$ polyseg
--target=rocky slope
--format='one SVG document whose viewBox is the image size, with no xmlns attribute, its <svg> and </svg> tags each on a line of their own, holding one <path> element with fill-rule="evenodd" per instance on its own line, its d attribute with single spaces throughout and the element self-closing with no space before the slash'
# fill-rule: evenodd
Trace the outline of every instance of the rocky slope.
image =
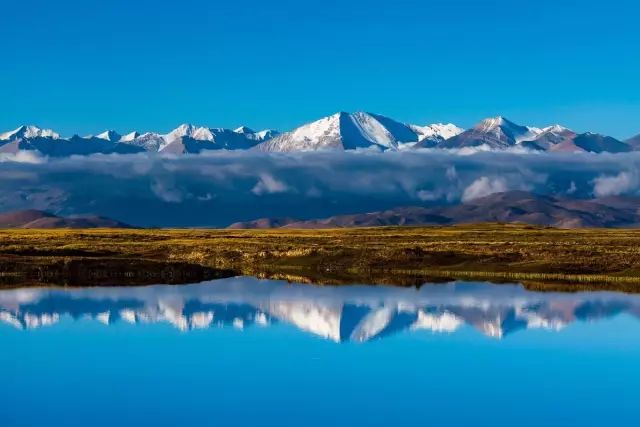
<svg viewBox="0 0 640 427">
<path fill-rule="evenodd" d="M 414 206 L 397 208 L 384 211 L 349 215 L 342 215 L 321 219 L 297 221 L 291 219 L 279 220 L 262 219 L 232 224 L 229 228 L 316 228 L 357 227 L 431 225 L 444 225 L 464 223 L 498 222 L 507 223 L 523 223 L 568 228 L 593 227 L 634 227 L 640 225 L 640 198 L 626 197 L 613 197 L 589 200 L 556 198 L 549 196 L 543 196 L 521 191 L 512 191 L 489 195 L 456 205 L 429 207 Z"/>
</svg>

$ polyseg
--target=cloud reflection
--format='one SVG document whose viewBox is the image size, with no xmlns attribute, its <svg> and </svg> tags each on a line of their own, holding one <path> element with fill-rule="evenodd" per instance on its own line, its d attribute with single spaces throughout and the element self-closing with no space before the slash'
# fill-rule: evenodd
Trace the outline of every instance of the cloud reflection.
<svg viewBox="0 0 640 427">
<path fill-rule="evenodd" d="M 133 324 L 165 322 L 183 331 L 219 327 L 242 329 L 250 327 L 266 327 L 275 323 L 290 324 L 302 331 L 336 342 L 364 342 L 382 338 L 405 331 L 425 330 L 434 333 L 454 333 L 467 324 L 489 337 L 502 338 L 515 332 L 536 329 L 558 331 L 576 321 L 592 321 L 625 313 L 640 318 L 640 296 L 606 292 L 590 293 L 545 293 L 528 291 L 519 285 L 498 285 L 457 282 L 446 284 L 427 284 L 418 289 L 375 286 L 344 286 L 334 287 L 306 285 L 244 277 L 237 277 L 192 285 L 71 289 L 21 289 L 0 291 L 0 320 L 23 330 L 53 325 L 63 318 L 82 319 L 89 318 L 107 325 L 123 322 Z"/>
</svg>

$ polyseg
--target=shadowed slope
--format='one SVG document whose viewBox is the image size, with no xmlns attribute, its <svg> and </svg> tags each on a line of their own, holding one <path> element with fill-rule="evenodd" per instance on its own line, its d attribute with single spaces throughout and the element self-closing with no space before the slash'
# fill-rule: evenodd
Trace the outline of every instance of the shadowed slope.
<svg viewBox="0 0 640 427">
<path fill-rule="evenodd" d="M 0 228 L 131 228 L 130 225 L 109 218 L 98 216 L 86 216 L 60 217 L 48 212 L 36 210 L 26 210 L 22 211 L 16 211 L 0 214 Z"/>
</svg>

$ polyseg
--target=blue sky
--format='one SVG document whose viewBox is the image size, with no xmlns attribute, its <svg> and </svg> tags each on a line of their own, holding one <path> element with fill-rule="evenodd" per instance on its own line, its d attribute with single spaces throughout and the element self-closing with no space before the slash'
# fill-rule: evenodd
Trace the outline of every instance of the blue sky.
<svg viewBox="0 0 640 427">
<path fill-rule="evenodd" d="M 242 125 L 286 129 L 340 110 L 366 110 L 388 115 L 403 121 L 421 123 L 449 120 L 466 127 L 486 116 L 502 114 L 518 122 L 535 125 L 559 122 L 579 130 L 593 130 L 624 138 L 640 132 L 640 31 L 636 28 L 640 7 L 632 0 L 537 1 L 409 0 L 385 1 L 374 0 L 272 1 L 246 0 L 226 1 L 182 0 L 178 2 L 143 0 L 3 0 L 0 53 L 4 59 L 0 72 L 0 129 L 9 129 L 26 122 L 54 128 L 63 133 L 93 133 L 107 128 L 167 131 L 182 122 L 228 127 Z"/>
</svg>

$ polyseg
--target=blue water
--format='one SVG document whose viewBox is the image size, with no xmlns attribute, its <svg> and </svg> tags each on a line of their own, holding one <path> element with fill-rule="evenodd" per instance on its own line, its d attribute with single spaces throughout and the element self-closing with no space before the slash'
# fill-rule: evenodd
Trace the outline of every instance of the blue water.
<svg viewBox="0 0 640 427">
<path fill-rule="evenodd" d="M 240 277 L 187 286 L 157 286 L 133 288 L 27 289 L 0 291 L 0 426 L 223 425 L 245 426 L 416 425 L 638 425 L 637 397 L 640 384 L 640 296 L 615 293 L 535 293 L 516 285 L 467 284 L 425 285 L 419 289 L 363 286 L 319 287 Z"/>
</svg>

